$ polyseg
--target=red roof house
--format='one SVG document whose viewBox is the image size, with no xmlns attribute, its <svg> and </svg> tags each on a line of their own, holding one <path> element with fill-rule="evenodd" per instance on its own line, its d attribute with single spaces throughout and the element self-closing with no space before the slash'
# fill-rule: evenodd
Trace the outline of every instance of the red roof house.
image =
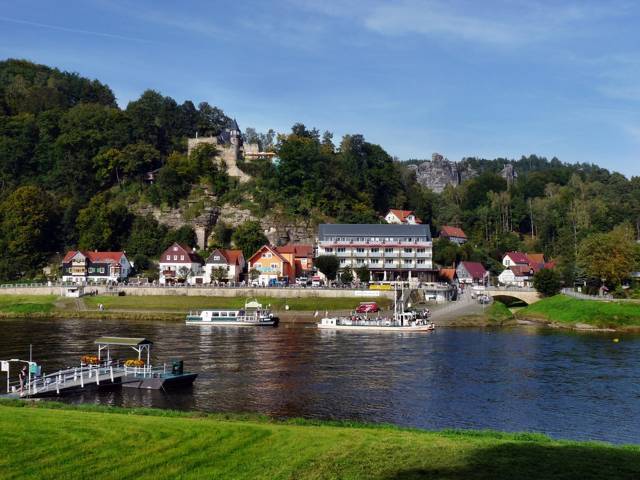
<svg viewBox="0 0 640 480">
<path fill-rule="evenodd" d="M 68 252 L 65 256 L 62 262 L 62 280 L 66 282 L 85 283 L 89 281 L 94 282 L 117 282 L 128 277 L 132 269 L 132 265 L 123 251 L 107 252 L 73 250 Z"/>
<path fill-rule="evenodd" d="M 474 262 L 464 261 L 465 262 L 460 262 L 456 270 L 458 278 L 461 283 L 476 284 L 481 284 L 486 285 L 488 282 L 489 274 L 482 264 L 478 262 Z"/>
<path fill-rule="evenodd" d="M 390 209 L 385 217 L 386 223 L 397 224 L 421 224 L 422 220 L 417 217 L 413 211 L 407 210 L 394 209 Z"/>
<path fill-rule="evenodd" d="M 465 233 L 461 228 L 453 226 L 446 226 L 446 225 L 441 228 L 440 233 L 440 238 L 445 238 L 452 242 L 456 243 L 461 244 L 465 243 L 467 241 L 467 237 Z"/>
</svg>

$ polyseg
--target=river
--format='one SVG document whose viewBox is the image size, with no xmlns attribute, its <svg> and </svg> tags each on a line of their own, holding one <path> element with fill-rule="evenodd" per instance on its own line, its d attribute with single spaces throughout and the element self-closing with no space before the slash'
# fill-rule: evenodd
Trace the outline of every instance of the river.
<svg viewBox="0 0 640 480">
<path fill-rule="evenodd" d="M 180 392 L 144 391 L 128 389 L 81 393 L 63 399 L 70 402 L 92 402 L 122 406 L 146 406 L 219 412 L 259 412 L 274 416 L 385 422 L 406 426 L 433 429 L 452 428 L 542 432 L 556 438 L 609 441 L 615 443 L 640 443 L 640 336 L 575 333 L 525 327 L 502 329 L 440 329 L 430 334 L 319 331 L 311 326 L 282 325 L 277 328 L 244 328 L 195 326 L 166 322 L 121 322 L 106 320 L 0 320 L 0 358 L 28 357 L 29 344 L 33 344 L 33 357 L 48 372 L 78 363 L 81 355 L 97 351 L 92 341 L 102 335 L 144 337 L 153 340 L 152 357 L 154 365 L 183 357 L 186 369 L 201 374 L 193 387 Z M 133 350 L 121 349 L 119 358 L 133 358 Z"/>
</svg>

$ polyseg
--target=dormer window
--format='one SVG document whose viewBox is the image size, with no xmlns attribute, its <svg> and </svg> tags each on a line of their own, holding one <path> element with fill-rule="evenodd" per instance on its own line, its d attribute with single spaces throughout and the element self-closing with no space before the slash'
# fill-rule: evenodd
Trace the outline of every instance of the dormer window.
<svg viewBox="0 0 640 480">
<path fill-rule="evenodd" d="M 173 251 L 178 251 L 178 247 L 176 246 L 174 246 L 173 249 Z"/>
</svg>

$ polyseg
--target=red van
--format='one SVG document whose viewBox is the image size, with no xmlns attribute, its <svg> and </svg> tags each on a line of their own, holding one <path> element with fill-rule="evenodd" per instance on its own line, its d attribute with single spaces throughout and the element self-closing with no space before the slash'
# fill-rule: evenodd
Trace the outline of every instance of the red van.
<svg viewBox="0 0 640 480">
<path fill-rule="evenodd" d="M 376 302 L 361 302 L 356 309 L 357 314 L 358 313 L 375 313 L 380 311 L 379 307 Z"/>
</svg>

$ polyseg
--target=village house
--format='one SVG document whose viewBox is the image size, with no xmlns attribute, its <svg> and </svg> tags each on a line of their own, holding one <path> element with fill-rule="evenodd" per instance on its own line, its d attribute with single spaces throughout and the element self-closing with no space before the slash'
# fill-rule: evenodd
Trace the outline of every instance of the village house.
<svg viewBox="0 0 640 480">
<path fill-rule="evenodd" d="M 280 247 L 276 247 L 276 251 L 286 259 L 290 264 L 294 266 L 295 274 L 296 278 L 303 276 L 309 276 L 313 268 L 313 263 L 314 249 L 313 245 L 301 244 L 288 244 Z"/>
<path fill-rule="evenodd" d="M 448 240 L 453 243 L 460 245 L 466 243 L 467 237 L 465 233 L 461 228 L 452 226 L 448 226 L 444 225 L 440 231 L 439 238 L 443 238 Z"/>
<path fill-rule="evenodd" d="M 390 224 L 407 224 L 414 225 L 422 223 L 421 219 L 418 218 L 413 211 L 405 210 L 394 209 L 390 209 L 385 217 L 385 221 Z"/>
<path fill-rule="evenodd" d="M 459 283 L 464 284 L 482 285 L 487 286 L 489 279 L 489 273 L 480 262 L 463 261 L 458 264 L 456 271 Z"/>
<path fill-rule="evenodd" d="M 505 268 L 498 277 L 498 282 L 502 285 L 521 287 L 532 287 L 533 283 L 533 276 L 540 270 L 544 268 L 555 268 L 554 262 L 547 262 L 542 253 L 525 253 L 524 252 L 506 252 L 503 258 L 502 263 Z"/>
<path fill-rule="evenodd" d="M 216 280 L 213 274 L 215 269 L 223 268 L 226 272 L 226 278 L 221 281 L 240 282 L 246 263 L 243 254 L 241 250 L 221 249 L 215 249 L 207 259 L 205 266 L 205 283 L 212 283 Z"/>
<path fill-rule="evenodd" d="M 205 272 L 203 268 L 204 262 L 194 249 L 175 243 L 161 254 L 159 264 L 159 283 L 163 285 L 179 283 L 198 284 L 205 283 Z"/>
<path fill-rule="evenodd" d="M 534 269 L 527 265 L 514 265 L 502 271 L 498 277 L 498 282 L 503 285 L 507 285 L 519 287 L 531 287 L 533 282 Z"/>
<path fill-rule="evenodd" d="M 127 278 L 130 274 L 133 267 L 131 263 L 124 252 L 73 251 L 69 251 L 65 256 L 62 262 L 62 281 L 81 284 L 92 283 L 106 283 L 119 282 Z"/>
<path fill-rule="evenodd" d="M 272 285 L 277 282 L 285 282 L 292 283 L 295 279 L 295 265 L 277 251 L 276 247 L 268 245 L 264 245 L 248 259 L 249 275 L 254 270 L 258 272 L 257 278 L 251 278 L 252 283 L 254 281 L 261 285 L 265 286 Z"/>
</svg>

